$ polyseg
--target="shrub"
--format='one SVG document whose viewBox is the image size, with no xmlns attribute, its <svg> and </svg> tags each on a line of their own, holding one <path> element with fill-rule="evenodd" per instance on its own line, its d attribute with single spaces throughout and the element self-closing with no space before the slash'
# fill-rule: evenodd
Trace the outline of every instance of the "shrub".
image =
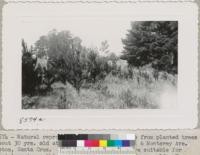
<svg viewBox="0 0 200 155">
<path fill-rule="evenodd" d="M 120 95 L 120 98 L 123 102 L 124 103 L 122 108 L 127 108 L 125 107 L 129 108 L 135 106 L 137 106 L 133 104 L 133 98 L 132 93 L 128 88 L 125 92 L 124 90 Z"/>
<path fill-rule="evenodd" d="M 26 96 L 22 97 L 22 109 L 27 109 L 31 108 L 35 106 L 37 106 L 39 97 L 38 96 L 32 97 L 31 97 Z"/>
</svg>

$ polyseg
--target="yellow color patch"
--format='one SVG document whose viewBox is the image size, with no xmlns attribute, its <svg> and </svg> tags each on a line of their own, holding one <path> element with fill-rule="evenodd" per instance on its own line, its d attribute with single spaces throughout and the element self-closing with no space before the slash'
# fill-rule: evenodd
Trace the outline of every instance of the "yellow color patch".
<svg viewBox="0 0 200 155">
<path fill-rule="evenodd" d="M 102 147 L 107 147 L 107 140 L 100 140 L 99 142 L 99 146 Z"/>
</svg>

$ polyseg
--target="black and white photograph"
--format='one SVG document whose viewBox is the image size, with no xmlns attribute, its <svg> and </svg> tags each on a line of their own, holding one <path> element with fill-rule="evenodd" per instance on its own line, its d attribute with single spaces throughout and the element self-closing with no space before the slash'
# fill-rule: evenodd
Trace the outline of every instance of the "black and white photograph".
<svg viewBox="0 0 200 155">
<path fill-rule="evenodd" d="M 2 65 L 3 80 L 2 91 L 3 126 L 8 129 L 128 129 L 165 129 L 192 128 L 196 126 L 197 118 L 198 88 L 198 74 L 197 29 L 198 23 L 196 6 L 192 4 L 188 5 L 165 3 L 157 3 L 153 5 L 145 3 L 134 4 L 124 3 L 112 3 L 106 4 L 93 3 L 87 4 L 78 3 L 54 4 L 8 4 L 3 11 L 3 21 L 2 42 L 3 46 Z M 14 25 L 18 29 L 13 29 Z"/>
<path fill-rule="evenodd" d="M 71 20 L 58 26 L 65 27 L 65 30 L 60 30 L 56 27 L 45 34 L 38 28 L 38 34 L 33 35 L 33 38 L 22 38 L 21 44 L 22 52 L 22 108 L 25 109 L 130 109 L 134 108 L 147 109 L 173 108 L 177 103 L 176 99 L 177 93 L 178 61 L 178 21 L 124 21 L 112 20 L 108 21 L 102 20 Z"/>
</svg>

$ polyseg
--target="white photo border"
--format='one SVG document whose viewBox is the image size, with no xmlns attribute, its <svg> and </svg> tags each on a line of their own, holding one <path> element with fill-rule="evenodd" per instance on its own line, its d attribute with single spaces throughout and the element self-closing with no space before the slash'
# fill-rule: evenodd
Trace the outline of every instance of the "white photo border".
<svg viewBox="0 0 200 155">
<path fill-rule="evenodd" d="M 5 129 L 90 129 L 189 129 L 197 127 L 198 117 L 198 113 L 197 109 L 198 101 L 198 8 L 196 4 L 191 2 L 174 3 L 166 2 L 164 3 L 140 3 L 130 4 L 126 3 L 110 4 L 96 3 L 84 4 L 80 3 L 46 4 L 29 4 L 8 4 L 3 7 L 3 24 L 2 37 L 3 49 L 2 60 L 3 64 L 2 71 L 3 78 L 2 89 L 2 124 Z M 126 16 L 133 17 L 134 20 L 145 21 L 155 21 L 159 20 L 172 21 L 178 20 L 178 44 L 178 104 L 176 109 L 133 109 L 121 110 L 95 109 L 91 110 L 79 109 L 54 110 L 34 109 L 21 110 L 21 53 L 17 51 L 21 51 L 21 37 L 20 32 L 23 31 L 20 27 L 22 17 L 26 16 L 27 18 L 46 16 L 75 16 L 80 16 L 88 15 L 97 16 L 114 16 L 118 18 Z M 38 118 L 43 121 L 32 122 L 34 121 L 20 122 L 23 118 Z"/>
</svg>

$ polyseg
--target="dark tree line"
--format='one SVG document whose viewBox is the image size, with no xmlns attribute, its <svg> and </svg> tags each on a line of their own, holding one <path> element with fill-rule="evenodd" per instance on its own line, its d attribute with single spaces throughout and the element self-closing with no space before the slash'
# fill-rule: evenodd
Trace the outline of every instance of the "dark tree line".
<svg viewBox="0 0 200 155">
<path fill-rule="evenodd" d="M 113 53 L 109 53 L 108 49 L 109 45 L 107 41 L 103 41 L 100 50 L 108 56 L 101 56 L 98 49 L 94 48 L 89 48 L 82 46 L 80 38 L 74 36 L 68 31 L 57 32 L 56 30 L 52 30 L 46 35 L 42 36 L 35 42 L 34 46 L 28 47 L 24 40 L 22 40 L 22 94 L 33 95 L 37 93 L 42 93 L 51 90 L 51 85 L 56 81 L 60 81 L 64 84 L 69 83 L 77 90 L 79 94 L 81 86 L 85 83 L 94 83 L 99 80 L 103 80 L 110 72 L 114 75 L 125 73 L 120 71 L 117 67 L 116 63 L 119 58 Z M 155 69 L 159 71 L 164 71 L 175 74 L 179 71 L 177 70 L 178 60 L 177 46 L 178 38 L 177 39 L 178 32 L 178 21 L 147 21 L 145 22 L 132 22 L 131 27 L 125 39 L 121 39 L 124 45 L 124 50 L 121 59 L 127 60 L 129 67 L 133 66 L 138 68 L 146 65 L 150 65 Z"/>
<path fill-rule="evenodd" d="M 22 82 L 23 84 L 22 89 L 22 93 L 31 95 L 32 94 L 37 93 L 43 90 L 51 90 L 51 85 L 56 81 L 61 81 L 64 85 L 67 82 L 71 84 L 77 91 L 79 93 L 81 87 L 84 82 L 89 82 L 93 83 L 99 80 L 104 79 L 107 74 L 112 71 L 112 66 L 108 64 L 109 60 L 113 62 L 117 60 L 117 58 L 112 52 L 108 57 L 100 56 L 97 49 L 87 48 L 81 45 L 81 39 L 72 35 L 69 31 L 64 31 L 58 32 L 54 29 L 45 36 L 41 36 L 39 40 L 36 42 L 34 47 L 28 48 L 23 39 L 22 44 Z M 44 62 L 47 61 L 47 63 Z"/>
<path fill-rule="evenodd" d="M 33 94 L 33 93 L 35 89 L 35 87 L 39 81 L 39 79 L 34 68 L 36 61 L 34 58 L 33 60 L 32 53 L 28 48 L 25 42 L 24 41 L 23 39 L 22 41 L 22 93 L 25 94 Z"/>
<path fill-rule="evenodd" d="M 131 24 L 131 28 L 128 32 L 126 38 L 122 40 L 124 47 L 123 56 L 122 54 L 121 58 L 127 60 L 130 65 L 133 66 L 139 67 L 144 66 L 150 64 L 152 65 L 152 67 L 160 71 L 166 71 L 170 73 L 176 73 L 178 72 L 177 68 L 178 62 L 178 51 L 177 47 L 178 39 L 178 22 L 176 21 L 138 21 L 136 22 L 132 22 Z"/>
</svg>

